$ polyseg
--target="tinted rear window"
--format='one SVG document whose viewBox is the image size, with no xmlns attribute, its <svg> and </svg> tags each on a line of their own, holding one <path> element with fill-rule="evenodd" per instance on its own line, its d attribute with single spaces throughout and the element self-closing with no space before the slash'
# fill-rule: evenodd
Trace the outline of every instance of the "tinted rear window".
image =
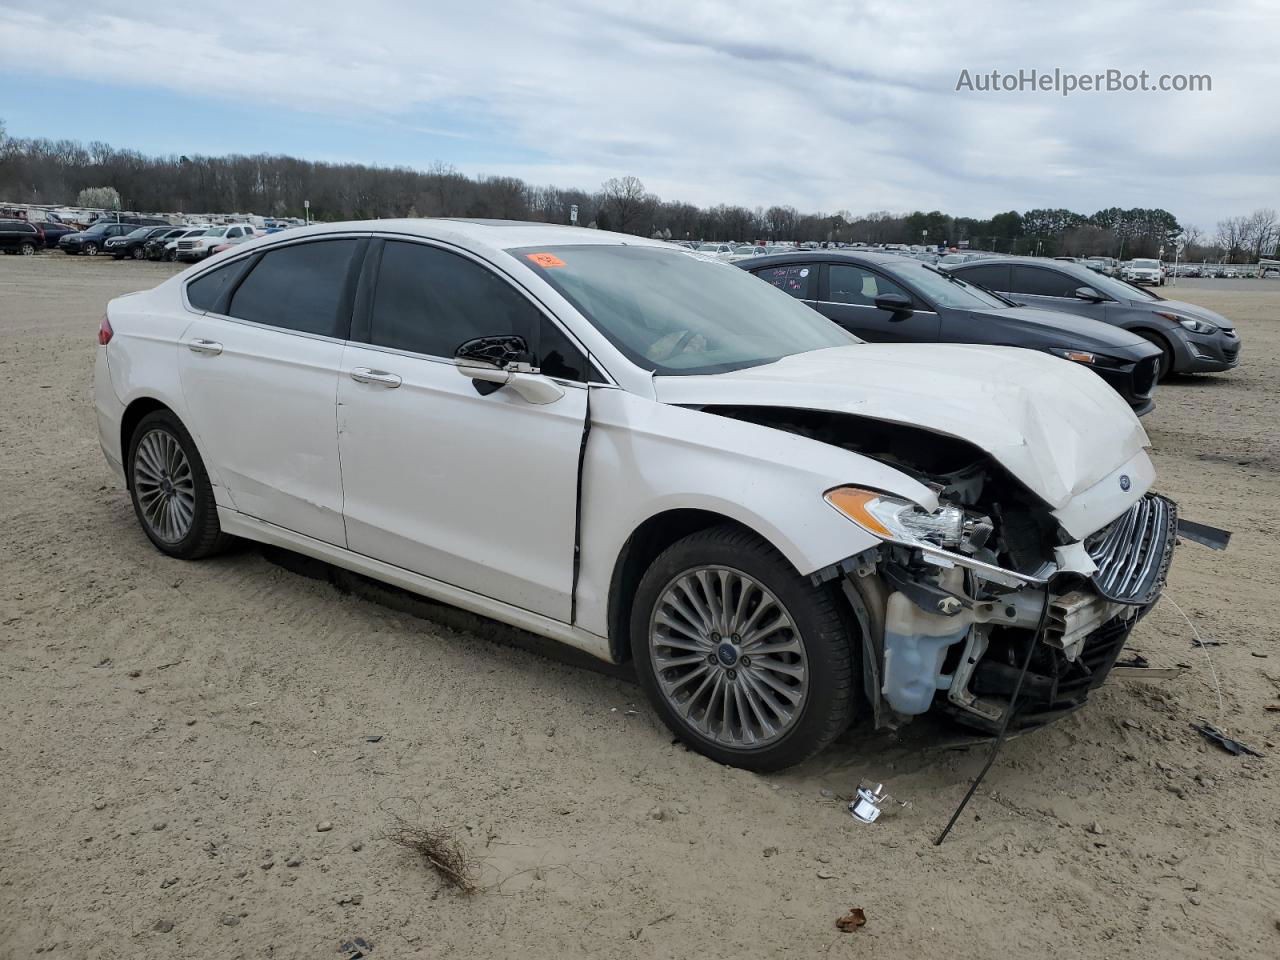
<svg viewBox="0 0 1280 960">
<path fill-rule="evenodd" d="M 349 272 L 359 241 L 355 239 L 336 239 L 295 244 L 267 252 L 233 294 L 228 314 L 240 319 L 311 334 L 345 337 L 350 312 L 344 309 L 344 296 Z M 341 312 L 348 313 L 340 322 Z"/>
</svg>

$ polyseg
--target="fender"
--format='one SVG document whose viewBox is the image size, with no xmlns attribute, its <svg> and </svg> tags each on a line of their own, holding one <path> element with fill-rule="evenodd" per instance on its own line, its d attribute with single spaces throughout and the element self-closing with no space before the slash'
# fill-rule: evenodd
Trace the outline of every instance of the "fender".
<svg viewBox="0 0 1280 960">
<path fill-rule="evenodd" d="M 580 509 L 582 517 L 580 576 L 576 593 L 577 626 L 607 636 L 609 590 L 614 567 L 626 541 L 647 519 L 674 509 L 698 509 L 716 513 L 741 523 L 772 543 L 803 576 L 879 544 L 880 540 L 838 514 L 822 498 L 834 486 L 856 483 L 909 499 L 932 511 L 938 502 L 931 490 L 911 477 L 873 459 L 817 441 L 759 425 L 637 397 L 620 389 L 599 389 L 592 392 L 592 427 L 584 458 Z"/>
</svg>

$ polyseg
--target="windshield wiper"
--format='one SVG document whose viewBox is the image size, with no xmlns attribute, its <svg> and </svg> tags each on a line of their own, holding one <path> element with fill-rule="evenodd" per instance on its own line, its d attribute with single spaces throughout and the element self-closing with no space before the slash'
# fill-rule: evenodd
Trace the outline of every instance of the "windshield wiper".
<svg viewBox="0 0 1280 960">
<path fill-rule="evenodd" d="M 952 283 L 965 287 L 969 287 L 969 283 L 961 279 L 946 271 L 941 270 L 934 266 L 929 264 L 922 264 L 923 268 L 945 278 Z"/>
</svg>

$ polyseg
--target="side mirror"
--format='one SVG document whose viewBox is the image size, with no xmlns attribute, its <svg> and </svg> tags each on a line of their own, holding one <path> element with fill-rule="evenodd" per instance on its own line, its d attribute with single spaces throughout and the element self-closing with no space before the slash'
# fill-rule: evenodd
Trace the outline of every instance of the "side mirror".
<svg viewBox="0 0 1280 960">
<path fill-rule="evenodd" d="M 1108 299 L 1091 286 L 1084 286 L 1074 290 L 1074 296 L 1079 299 L 1097 303 Z"/>
<path fill-rule="evenodd" d="M 874 301 L 876 308 L 892 312 L 896 315 L 893 319 L 903 319 L 913 312 L 912 301 L 908 296 L 896 293 L 887 293 L 876 296 Z"/>
<path fill-rule="evenodd" d="M 552 403 L 564 395 L 564 391 L 532 365 L 532 355 L 524 338 L 512 335 L 473 338 L 456 348 L 454 357 L 459 373 L 471 379 L 478 393 L 484 397 L 509 384 L 528 402 L 536 404 Z"/>
</svg>

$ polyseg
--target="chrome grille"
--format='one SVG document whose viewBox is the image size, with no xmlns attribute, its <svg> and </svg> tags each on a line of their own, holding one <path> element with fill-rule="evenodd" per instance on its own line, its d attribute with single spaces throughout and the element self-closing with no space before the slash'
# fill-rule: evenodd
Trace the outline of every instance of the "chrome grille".
<svg viewBox="0 0 1280 960">
<path fill-rule="evenodd" d="M 1087 543 L 1087 548 L 1098 569 L 1091 579 L 1095 588 L 1105 599 L 1131 605 L 1144 605 L 1153 601 L 1162 589 L 1172 555 L 1177 525 L 1176 506 L 1170 501 L 1155 494 L 1147 494 L 1116 520 Z"/>
<path fill-rule="evenodd" d="M 193 249 L 195 245 L 195 241 L 180 240 L 178 243 L 177 248 L 181 250 L 188 250 Z"/>
</svg>

